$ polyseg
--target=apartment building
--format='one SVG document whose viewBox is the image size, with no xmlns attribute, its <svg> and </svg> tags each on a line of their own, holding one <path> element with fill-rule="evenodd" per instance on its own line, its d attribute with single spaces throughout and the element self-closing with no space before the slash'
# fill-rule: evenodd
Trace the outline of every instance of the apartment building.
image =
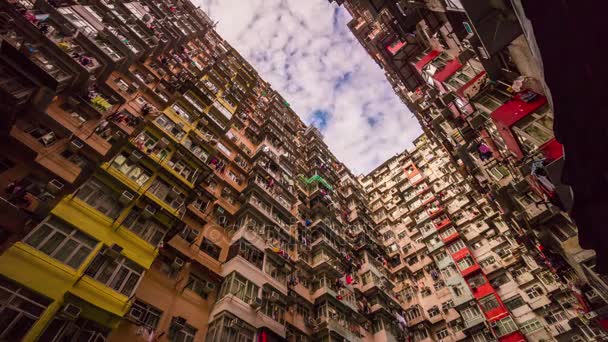
<svg viewBox="0 0 608 342">
<path fill-rule="evenodd" d="M 572 249 L 574 225 L 557 222 L 555 231 L 539 230 L 537 238 L 477 183 L 444 140 L 431 133 L 416 140 L 416 148 L 389 159 L 368 176 L 356 177 L 330 151 L 317 128 L 305 126 L 284 98 L 264 81 L 244 58 L 215 32 L 209 16 L 188 1 L 159 0 L 123 1 L 114 0 L 46 1 L 11 0 L 0 3 L 0 88 L 2 92 L 1 212 L 0 286 L 5 293 L 1 306 L 0 340 L 49 341 L 394 341 L 505 340 L 603 337 L 586 316 L 575 315 L 581 303 L 600 309 L 606 292 L 584 293 L 565 286 L 563 279 L 576 279 L 578 272 L 588 272 L 594 287 L 604 282 L 587 262 L 574 270 L 548 243 L 530 245 L 531 238 L 555 239 L 554 245 Z M 557 280 L 548 270 L 562 274 Z"/>
<path fill-rule="evenodd" d="M 399 335 L 393 318 L 404 308 L 392 291 L 392 278 L 382 262 L 388 258 L 370 217 L 364 192 L 354 175 L 332 155 L 318 130 L 303 124 L 284 99 L 256 74 L 255 70 L 213 30 L 212 22 L 200 9 L 185 1 L 20 1 L 1 2 L 2 103 L 7 110 L 2 121 L 2 253 L 0 257 L 0 285 L 7 294 L 2 302 L 1 340 L 190 341 L 240 340 L 249 341 L 389 340 Z"/>
<path fill-rule="evenodd" d="M 354 1 L 336 1 L 349 11 L 353 19 L 348 25 L 354 35 L 383 70 L 396 93 L 417 118 L 429 139 L 444 147 L 459 172 L 468 180 L 479 198 L 483 196 L 499 213 L 511 233 L 511 239 L 541 266 L 545 266 L 576 294 L 580 314 L 561 318 L 557 329 L 551 328 L 553 338 L 560 340 L 601 340 L 604 335 L 599 328 L 605 326 L 606 280 L 597 270 L 603 265 L 602 251 L 585 250 L 580 247 L 577 227 L 568 213 L 572 208 L 573 198 L 569 187 L 561 183 L 563 170 L 569 170 L 569 178 L 580 195 L 579 213 L 584 211 L 589 195 L 582 189 L 580 176 L 585 173 L 572 174 L 581 165 L 565 164 L 563 148 L 554 136 L 552 104 L 558 103 L 565 108 L 563 98 L 552 98 L 545 84 L 545 76 L 554 82 L 548 86 L 556 86 L 557 75 L 548 75 L 539 62 L 555 63 L 554 56 L 541 59 L 539 45 L 534 38 L 535 29 L 541 33 L 544 40 L 549 40 L 549 25 L 543 17 L 540 3 L 534 5 L 517 1 Z M 589 237 L 595 226 L 589 213 L 578 215 L 582 223 L 581 244 L 594 246 Z M 381 219 L 388 211 L 382 204 L 371 203 L 371 209 L 379 210 L 375 218 Z M 585 155 L 577 142 L 565 147 L 571 153 Z M 514 311 L 509 310 L 521 333 L 530 339 Z M 566 15 L 560 4 L 552 13 Z M 568 136 L 567 127 L 561 124 L 561 137 Z M 492 274 L 480 266 L 487 279 L 492 279 Z M 500 292 L 496 291 L 499 301 L 507 302 Z M 495 318 L 485 315 L 490 324 L 497 322 Z M 596 162 L 592 156 L 584 164 Z M 558 74 L 554 64 L 550 71 Z M 394 224 L 385 229 L 394 231 Z M 536 269 L 528 263 L 527 269 Z"/>
</svg>

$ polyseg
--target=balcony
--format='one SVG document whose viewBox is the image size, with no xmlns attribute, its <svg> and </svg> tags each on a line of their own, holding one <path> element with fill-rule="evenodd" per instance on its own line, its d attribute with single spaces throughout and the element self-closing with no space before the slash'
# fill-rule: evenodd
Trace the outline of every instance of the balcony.
<svg viewBox="0 0 608 342">
<path fill-rule="evenodd" d="M 472 319 L 464 321 L 464 325 L 465 329 L 470 329 L 474 327 L 484 323 L 486 320 L 484 316 L 483 315 L 479 315 L 477 316 L 472 318 Z"/>
<path fill-rule="evenodd" d="M 550 332 L 553 337 L 556 337 L 566 333 L 572 330 L 572 328 L 568 322 L 562 321 L 548 326 Z"/>
<path fill-rule="evenodd" d="M 225 296 L 217 301 L 210 312 L 209 317 L 210 322 L 214 320 L 216 316 L 225 311 L 227 311 L 256 328 L 257 329 L 264 327 L 268 328 L 283 338 L 286 338 L 286 327 L 278 322 L 258 311 L 253 309 L 250 305 L 230 293 L 229 295 Z"/>
<path fill-rule="evenodd" d="M 325 329 L 335 333 L 343 337 L 346 341 L 361 342 L 361 335 L 359 329 L 354 326 L 350 326 L 348 327 L 336 320 L 329 318 L 322 318 L 315 327 L 314 331 L 319 331 Z"/>
</svg>

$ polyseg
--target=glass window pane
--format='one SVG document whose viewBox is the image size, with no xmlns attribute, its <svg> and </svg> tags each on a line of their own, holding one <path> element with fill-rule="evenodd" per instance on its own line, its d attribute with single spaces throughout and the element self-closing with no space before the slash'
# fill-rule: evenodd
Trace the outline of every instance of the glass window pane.
<svg viewBox="0 0 608 342">
<path fill-rule="evenodd" d="M 74 251 L 78 246 L 77 242 L 73 240 L 68 240 L 58 251 L 55 255 L 54 257 L 60 261 L 66 263 L 66 262 L 68 258 Z"/>
<path fill-rule="evenodd" d="M 121 268 L 116 275 L 109 286 L 115 290 L 119 290 L 121 287 L 129 272 L 129 270 L 125 268 Z"/>
<path fill-rule="evenodd" d="M 66 237 L 64 234 L 58 232 L 54 232 L 50 239 L 45 242 L 40 248 L 40 251 L 44 252 L 45 254 L 52 255 L 52 254 Z"/>
<path fill-rule="evenodd" d="M 90 253 L 91 249 L 84 247 L 81 246 L 78 250 L 67 262 L 68 265 L 74 268 L 77 268 L 81 266 L 83 262 Z"/>
<path fill-rule="evenodd" d="M 45 224 L 46 225 L 41 226 L 29 235 L 25 242 L 30 245 L 34 247 L 38 247 L 42 242 L 45 239 L 50 235 L 51 231 L 49 227 Z"/>
</svg>

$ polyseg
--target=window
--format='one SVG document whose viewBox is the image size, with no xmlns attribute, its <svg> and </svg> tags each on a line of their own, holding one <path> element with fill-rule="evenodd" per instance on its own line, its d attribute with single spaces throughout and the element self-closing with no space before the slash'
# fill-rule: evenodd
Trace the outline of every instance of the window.
<svg viewBox="0 0 608 342">
<path fill-rule="evenodd" d="M 482 332 L 471 336 L 471 341 L 474 342 L 487 342 L 493 340 L 493 339 L 494 338 L 490 339 Z"/>
<path fill-rule="evenodd" d="M 501 286 L 507 283 L 511 280 L 506 274 L 502 274 L 491 280 L 491 285 L 496 288 Z"/>
<path fill-rule="evenodd" d="M 564 242 L 569 239 L 577 235 L 577 233 L 576 228 L 571 226 L 568 224 L 562 224 L 558 225 L 552 225 L 552 227 L 551 232 L 562 242 Z"/>
<path fill-rule="evenodd" d="M 152 218 L 146 219 L 143 213 L 146 209 L 142 209 L 134 207 L 122 224 L 124 226 L 147 242 L 156 247 L 162 240 L 167 233 L 169 229 Z"/>
<path fill-rule="evenodd" d="M 149 193 L 151 193 L 175 209 L 181 209 L 185 202 L 185 196 L 179 188 L 170 186 L 166 181 L 156 178 L 153 182 L 149 189 Z"/>
<path fill-rule="evenodd" d="M 40 341 L 58 342 L 69 341 L 88 341 L 101 342 L 105 341 L 110 332 L 110 329 L 90 320 L 85 319 L 81 317 L 76 320 L 68 319 L 58 315 L 55 316 L 55 317 L 40 336 Z"/>
<path fill-rule="evenodd" d="M 227 295 L 231 294 L 242 300 L 246 303 L 251 304 L 258 296 L 259 287 L 236 272 L 233 272 L 225 278 L 220 289 L 218 298 L 222 298 Z"/>
<path fill-rule="evenodd" d="M 504 178 L 510 175 L 509 171 L 506 167 L 502 165 L 498 165 L 490 169 L 490 173 L 495 180 L 499 181 Z"/>
<path fill-rule="evenodd" d="M 103 214 L 113 219 L 117 218 L 122 208 L 121 204 L 118 202 L 116 197 L 111 189 L 96 180 L 92 179 L 80 187 L 76 194 L 77 197 Z"/>
<path fill-rule="evenodd" d="M 483 311 L 487 313 L 488 312 L 495 309 L 500 307 L 500 305 L 495 295 L 493 294 L 487 296 L 480 299 L 479 303 Z"/>
<path fill-rule="evenodd" d="M 473 259 L 470 255 L 467 255 L 467 256 L 459 260 L 457 263 L 458 268 L 462 271 L 463 271 L 472 266 L 476 264 L 475 263 Z"/>
<path fill-rule="evenodd" d="M 129 158 L 129 153 L 123 152 L 117 155 L 112 162 L 112 166 L 139 185 L 143 185 L 149 180 L 151 176 L 151 172 L 130 159 Z"/>
<path fill-rule="evenodd" d="M 208 299 L 208 294 L 210 290 L 215 288 L 215 284 L 203 279 L 196 275 L 190 273 L 188 283 L 186 287 L 194 292 L 204 299 Z"/>
<path fill-rule="evenodd" d="M 466 246 L 462 240 L 456 240 L 455 242 L 449 245 L 448 246 L 447 248 L 450 253 L 450 254 L 454 254 L 466 247 Z"/>
<path fill-rule="evenodd" d="M 282 304 L 280 300 L 273 300 L 270 298 L 281 298 L 282 296 L 279 292 L 274 290 L 270 290 L 266 295 L 266 296 L 270 297 L 265 300 L 261 310 L 265 315 L 282 324 L 285 324 L 284 316 L 285 312 L 285 308 L 283 304 Z"/>
<path fill-rule="evenodd" d="M 511 311 L 512 311 L 526 304 L 524 300 L 523 300 L 521 296 L 517 295 L 515 297 L 507 299 L 504 303 L 507 308 Z"/>
<path fill-rule="evenodd" d="M 461 285 L 456 285 L 451 287 L 452 291 L 453 290 L 455 296 L 458 297 L 462 296 L 463 294 L 464 293 Z"/>
<path fill-rule="evenodd" d="M 510 316 L 507 317 L 496 322 L 495 332 L 498 337 L 500 337 L 510 333 L 518 329 L 516 324 Z"/>
<path fill-rule="evenodd" d="M 156 308 L 137 299 L 136 299 L 129 311 L 128 317 L 136 321 L 139 325 L 143 325 L 148 328 L 155 329 L 157 328 L 159 320 L 162 315 L 162 311 Z"/>
<path fill-rule="evenodd" d="M 415 330 L 414 331 L 414 342 L 418 342 L 427 338 L 428 337 L 428 333 L 426 329 L 422 329 L 422 330 L 417 329 Z"/>
<path fill-rule="evenodd" d="M 433 317 L 439 314 L 439 310 L 438 307 L 434 306 L 432 308 L 427 311 L 429 316 L 429 317 Z"/>
<path fill-rule="evenodd" d="M 479 264 L 482 268 L 486 268 L 491 265 L 493 265 L 496 261 L 493 255 L 489 257 L 484 259 L 479 262 Z"/>
<path fill-rule="evenodd" d="M 98 281 L 108 286 L 114 290 L 128 297 L 132 295 L 141 280 L 144 270 L 144 268 L 123 256 L 113 259 L 105 255 L 104 251 L 108 248 L 106 246 L 93 260 L 85 272 L 85 274 Z"/>
<path fill-rule="evenodd" d="M 0 317 L 2 317 L 0 324 L 0 340 L 5 341 L 21 341 L 35 323 L 40 317 L 52 301 L 20 285 L 0 276 L 0 290 L 2 294 L 2 298 L 0 301 Z"/>
<path fill-rule="evenodd" d="M 215 259 L 218 260 L 220 255 L 221 249 L 218 245 L 214 244 L 212 241 L 205 237 L 201 243 L 200 247 L 199 247 L 201 251 L 202 251 L 209 255 Z"/>
<path fill-rule="evenodd" d="M 527 296 L 531 299 L 533 299 L 539 297 L 543 295 L 543 291 L 540 286 L 536 285 L 525 290 Z"/>
<path fill-rule="evenodd" d="M 459 311 L 459 312 L 462 317 L 464 321 L 471 321 L 475 319 L 481 315 L 481 313 L 478 307 L 476 306 L 470 306 L 460 310 Z"/>
<path fill-rule="evenodd" d="M 180 317 L 173 317 L 171 325 L 169 329 L 169 340 L 172 342 L 194 342 L 194 338 L 197 332 L 197 329 L 190 325 L 184 322 L 183 323 L 184 319 Z"/>
<path fill-rule="evenodd" d="M 228 253 L 227 262 L 238 255 L 245 259 L 256 267 L 261 270 L 263 265 L 264 253 L 247 241 L 243 239 L 241 239 L 230 246 Z"/>
<path fill-rule="evenodd" d="M 173 103 L 172 108 L 178 115 L 189 123 L 192 123 L 193 120 L 191 115 L 181 106 L 177 104 L 174 104 Z"/>
<path fill-rule="evenodd" d="M 540 114 L 533 113 L 526 116 L 517 122 L 513 128 L 523 145 L 528 151 L 532 151 L 553 138 L 553 119 L 547 105 L 546 105 L 541 109 L 544 113 Z"/>
<path fill-rule="evenodd" d="M 556 282 L 555 277 L 550 271 L 545 271 L 538 274 L 538 277 L 544 285 L 551 285 L 555 283 Z"/>
<path fill-rule="evenodd" d="M 533 332 L 542 328 L 544 326 L 536 319 L 533 319 L 526 321 L 521 324 L 520 329 L 524 334 L 528 334 Z"/>
<path fill-rule="evenodd" d="M 449 333 L 447 329 L 445 327 L 437 332 L 436 333 L 437 340 L 441 340 L 448 337 L 449 335 Z"/>
<path fill-rule="evenodd" d="M 469 278 L 467 281 L 470 287 L 474 290 L 475 290 L 475 288 L 479 287 L 485 284 L 486 284 L 486 279 L 483 274 L 478 274 L 473 277 Z"/>
<path fill-rule="evenodd" d="M 54 217 L 44 221 L 31 232 L 24 240 L 24 242 L 46 254 L 76 269 L 81 266 L 84 261 L 89 255 L 98 242 L 94 239 Z"/>
<path fill-rule="evenodd" d="M 67 20 L 83 33 L 87 36 L 91 37 L 97 35 L 97 30 L 72 9 L 69 7 L 62 7 L 57 9 Z"/>
</svg>

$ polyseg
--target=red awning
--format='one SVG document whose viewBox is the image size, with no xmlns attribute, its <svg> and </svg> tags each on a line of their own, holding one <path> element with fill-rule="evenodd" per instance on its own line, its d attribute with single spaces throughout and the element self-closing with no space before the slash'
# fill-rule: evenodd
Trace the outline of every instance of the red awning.
<svg viewBox="0 0 608 342">
<path fill-rule="evenodd" d="M 403 42 L 398 40 L 387 46 L 386 47 L 387 50 L 393 55 L 394 55 L 403 47 L 407 44 L 407 42 Z"/>
<path fill-rule="evenodd" d="M 439 82 L 443 82 L 452 75 L 463 66 L 457 58 L 455 58 L 448 62 L 444 68 L 437 72 L 433 75 L 433 79 L 434 79 Z"/>
<path fill-rule="evenodd" d="M 416 69 L 420 72 L 424 67 L 440 54 L 440 52 L 435 50 L 432 50 L 419 61 L 415 64 Z"/>
<path fill-rule="evenodd" d="M 538 148 L 543 151 L 543 154 L 545 158 L 549 161 L 557 160 L 563 156 L 563 146 L 554 138 L 553 138 Z"/>
<path fill-rule="evenodd" d="M 522 91 L 501 106 L 492 113 L 491 117 L 497 127 L 498 131 L 507 147 L 515 155 L 518 160 L 524 156 L 517 140 L 511 130 L 511 127 L 520 120 L 533 112 L 545 104 L 547 101 L 545 97 L 537 94 L 536 98 L 532 101 L 526 102 L 521 99 L 522 94 L 530 93 L 527 91 Z"/>
<path fill-rule="evenodd" d="M 533 100 L 529 102 L 526 102 L 520 99 L 520 95 L 527 92 L 525 91 L 519 93 L 510 100 L 505 103 L 493 112 L 491 116 L 496 123 L 498 125 L 509 128 L 523 118 L 536 110 L 542 106 L 547 102 L 546 97 L 539 95 Z"/>
</svg>

